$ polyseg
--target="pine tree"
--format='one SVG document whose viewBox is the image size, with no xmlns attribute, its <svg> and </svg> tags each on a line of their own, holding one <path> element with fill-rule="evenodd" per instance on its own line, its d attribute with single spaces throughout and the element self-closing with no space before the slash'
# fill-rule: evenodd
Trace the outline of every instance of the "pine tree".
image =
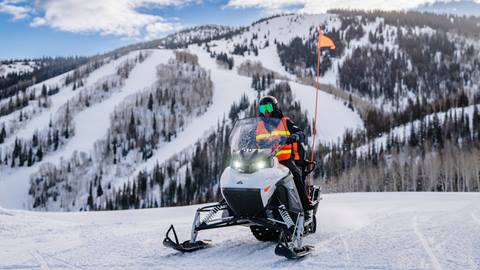
<svg viewBox="0 0 480 270">
<path fill-rule="evenodd" d="M 152 93 L 150 93 L 148 102 L 148 106 L 147 104 L 149 110 L 152 111 L 153 111 L 153 97 Z"/>
<path fill-rule="evenodd" d="M 89 192 L 87 200 L 87 205 L 88 205 L 90 210 L 94 210 L 93 205 L 93 197 L 92 186 L 92 182 L 90 182 L 89 188 Z"/>
<path fill-rule="evenodd" d="M 47 88 L 45 84 L 43 84 L 42 87 L 41 92 L 41 96 L 45 98 L 46 100 L 47 94 Z"/>
<path fill-rule="evenodd" d="M 32 147 L 30 147 L 28 152 L 27 165 L 29 167 L 31 167 L 33 164 L 34 160 L 33 156 L 33 152 Z"/>
<path fill-rule="evenodd" d="M 130 140 L 134 139 L 135 140 L 137 139 L 136 126 L 135 118 L 132 109 L 130 119 L 128 126 L 127 139 Z"/>
<path fill-rule="evenodd" d="M 5 125 L 2 125 L 2 129 L 0 131 L 0 144 L 4 143 L 6 136 L 6 134 Z"/>
<path fill-rule="evenodd" d="M 36 154 L 37 158 L 38 161 L 42 161 L 43 157 L 43 154 L 42 147 L 41 145 L 38 149 Z"/>
<path fill-rule="evenodd" d="M 59 145 L 59 132 L 56 128 L 53 135 L 53 141 L 54 151 L 56 151 L 58 149 Z"/>
<path fill-rule="evenodd" d="M 104 194 L 103 189 L 101 184 L 101 180 L 100 179 L 97 187 L 97 198 L 102 196 Z"/>
</svg>

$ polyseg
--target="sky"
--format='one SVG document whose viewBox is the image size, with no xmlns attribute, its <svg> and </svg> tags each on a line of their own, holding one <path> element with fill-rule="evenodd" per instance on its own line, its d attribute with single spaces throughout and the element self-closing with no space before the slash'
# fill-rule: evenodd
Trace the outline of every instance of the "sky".
<svg viewBox="0 0 480 270">
<path fill-rule="evenodd" d="M 27 58 L 46 56 L 89 55 L 106 52 L 119 47 L 137 42 L 160 38 L 178 30 L 188 27 L 207 24 L 217 24 L 235 26 L 245 26 L 262 17 L 283 12 L 322 13 L 331 8 L 352 8 L 397 10 L 413 8 L 421 4 L 433 2 L 435 0 L 331 0 L 327 1 L 315 0 L 0 0 L 0 59 Z"/>
</svg>

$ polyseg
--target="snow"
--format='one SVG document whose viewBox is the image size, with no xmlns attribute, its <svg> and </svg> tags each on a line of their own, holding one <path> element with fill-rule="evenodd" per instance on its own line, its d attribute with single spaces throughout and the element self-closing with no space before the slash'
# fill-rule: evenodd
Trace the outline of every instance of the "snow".
<svg viewBox="0 0 480 270">
<path fill-rule="evenodd" d="M 148 87 L 153 86 L 157 80 L 156 71 L 156 67 L 163 63 L 167 63 L 168 59 L 174 57 L 172 51 L 166 50 L 152 50 L 153 54 L 142 63 L 139 64 L 133 69 L 120 92 L 114 94 L 105 101 L 94 105 L 78 114 L 75 118 L 75 126 L 79 127 L 73 139 L 68 142 L 64 149 L 56 154 L 58 156 L 70 157 L 74 151 L 84 152 L 88 153 L 93 147 L 94 142 L 102 138 L 106 135 L 108 126 L 110 128 L 110 117 L 116 106 L 129 96 Z"/>
<path fill-rule="evenodd" d="M 317 214 L 318 228 L 316 233 L 305 238 L 305 244 L 315 245 L 315 249 L 311 255 L 300 261 L 290 261 L 274 254 L 275 243 L 258 242 L 246 227 L 234 227 L 200 232 L 199 239 L 212 239 L 213 247 L 193 253 L 180 253 L 162 246 L 163 237 L 170 224 L 174 224 L 182 241 L 188 239 L 195 210 L 198 206 L 107 212 L 45 213 L 0 209 L 0 269 L 61 269 L 217 269 L 238 269 L 240 262 L 243 269 L 450 269 L 480 269 L 480 193 L 349 193 L 324 195 Z"/>
<path fill-rule="evenodd" d="M 16 138 L 21 139 L 26 139 L 31 138 L 35 131 L 36 130 L 40 130 L 48 126 L 50 119 L 56 111 L 70 99 L 79 94 L 83 90 L 95 84 L 98 80 L 115 72 L 118 65 L 133 55 L 127 55 L 99 68 L 100 69 L 94 71 L 85 81 L 83 87 L 79 88 L 75 91 L 72 91 L 72 87 L 70 86 L 61 87 L 59 93 L 49 97 L 51 101 L 51 107 L 42 111 L 36 115 L 24 126 L 19 130 L 16 131 L 14 136 L 10 136 L 3 144 L 7 146 L 13 143 Z M 68 72 L 58 76 L 29 87 L 30 90 L 35 88 L 40 89 L 44 83 L 47 87 L 59 85 L 62 80 L 64 80 L 67 75 L 73 72 Z M 0 119 L 7 123 L 12 119 L 17 118 L 20 113 L 20 111 L 8 115 Z M 36 105 L 32 104 L 27 107 L 33 107 Z M 38 96 L 40 94 L 38 90 L 37 92 Z"/>
<path fill-rule="evenodd" d="M 389 138 L 389 134 L 400 139 L 408 139 L 410 135 L 412 124 L 417 130 L 422 120 L 415 120 L 413 123 L 410 122 L 405 125 L 393 128 L 390 132 L 383 134 L 377 138 L 372 142 L 357 148 L 357 154 L 366 154 L 374 143 L 376 149 L 380 149 L 380 147 L 386 148 L 387 141 Z M 445 116 L 451 114 L 453 118 L 456 114 L 459 118 L 463 111 L 470 121 L 470 126 L 474 125 L 473 124 L 473 114 L 475 106 L 478 108 L 480 108 L 477 104 L 463 108 L 453 108 L 445 112 L 440 112 L 425 116 L 423 120 L 431 122 L 434 118 L 435 114 L 438 118 L 440 123 L 444 123 Z"/>
<path fill-rule="evenodd" d="M 319 141 L 325 143 L 336 142 L 344 133 L 346 129 L 353 130 L 363 128 L 363 122 L 358 113 L 354 112 L 347 107 L 342 100 L 338 99 L 331 95 L 323 91 L 318 91 L 318 97 L 317 126 L 317 137 Z M 309 118 L 313 123 L 313 115 L 315 111 L 315 96 L 316 88 L 293 82 L 289 82 L 294 95 L 300 102 L 302 108 L 307 110 Z"/>
<path fill-rule="evenodd" d="M 29 93 L 35 89 L 37 89 L 36 93 L 38 97 L 43 84 L 48 88 L 52 88 L 56 86 L 60 86 L 62 81 L 64 81 L 68 75 L 73 73 L 73 70 L 65 73 L 49 79 L 41 82 L 32 86 L 28 87 L 26 92 Z M 63 95 L 70 95 L 66 90 L 72 89 L 69 87 L 65 88 L 61 87 L 59 93 L 49 97 L 52 99 L 53 105 L 62 102 L 57 99 L 63 99 Z M 13 119 L 19 117 L 20 111 L 18 111 L 4 116 L 0 116 L 0 121 L 7 123 Z M 31 109 L 35 106 L 30 105 L 22 110 Z M 5 99 L 0 101 L 1 102 L 5 103 L 9 101 L 9 99 Z M 61 95 L 57 95 L 60 94 L 61 92 Z M 72 94 L 74 93 L 69 93 Z"/>
<path fill-rule="evenodd" d="M 9 74 L 14 73 L 16 73 L 20 75 L 32 72 L 37 66 L 37 63 L 33 61 L 27 61 L 29 62 L 22 61 L 18 61 L 10 64 L 0 64 L 0 78 L 5 77 Z"/>
<path fill-rule="evenodd" d="M 178 132 L 177 137 L 157 150 L 149 160 L 137 167 L 137 168 L 130 176 L 136 176 L 140 171 L 145 170 L 149 171 L 153 169 L 156 164 L 161 164 L 176 154 L 192 146 L 208 132 L 213 130 L 222 119 L 227 116 L 231 106 L 235 102 L 239 102 L 244 93 L 252 100 L 256 98 L 256 92 L 250 88 L 251 79 L 246 77 L 239 76 L 235 71 L 229 71 L 218 66 L 215 60 L 199 47 L 195 45 L 189 47 L 189 51 L 198 56 L 199 65 L 209 71 L 214 87 L 213 92 L 212 103 L 205 113 L 191 121 L 182 132 Z M 119 179 L 116 185 L 122 185 L 126 180 Z"/>
<path fill-rule="evenodd" d="M 77 132 L 73 138 L 68 141 L 66 145 L 54 153 L 45 156 L 42 162 L 36 163 L 31 167 L 6 170 L 0 173 L 0 205 L 13 208 L 25 208 L 25 203 L 28 196 L 29 182 L 30 175 L 38 170 L 42 164 L 50 163 L 59 164 L 61 158 L 68 158 L 76 151 L 89 153 L 93 148 L 94 143 L 105 135 L 110 122 L 110 115 L 116 106 L 128 96 L 147 87 L 152 86 L 156 80 L 156 66 L 162 63 L 166 63 L 169 58 L 173 57 L 173 52 L 166 50 L 153 50 L 153 55 L 147 58 L 143 63 L 137 64 L 126 81 L 121 91 L 115 93 L 106 100 L 98 104 L 92 106 L 75 115 L 74 120 Z M 49 118 L 49 114 L 45 113 L 30 123 L 29 127 L 24 130 L 27 138 L 33 134 L 34 130 L 48 125 Z M 111 64 L 91 74 L 86 83 L 95 82 L 106 74 L 110 74 L 115 71 L 115 64 Z M 67 94 L 55 96 L 54 107 L 59 107 L 67 101 L 64 96 L 71 96 Z M 131 57 L 137 55 L 139 52 L 134 52 L 125 57 Z M 21 136 L 22 132 L 19 132 L 17 137 Z"/>
</svg>

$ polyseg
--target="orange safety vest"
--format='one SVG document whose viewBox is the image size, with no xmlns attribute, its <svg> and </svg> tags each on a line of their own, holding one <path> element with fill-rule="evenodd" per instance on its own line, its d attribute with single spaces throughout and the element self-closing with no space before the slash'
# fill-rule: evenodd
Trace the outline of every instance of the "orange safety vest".
<svg viewBox="0 0 480 270">
<path fill-rule="evenodd" d="M 283 117 L 276 128 L 270 132 L 266 129 L 264 121 L 257 122 L 256 137 L 256 141 L 267 140 L 272 140 L 279 139 L 282 137 L 287 137 L 291 135 L 287 127 L 287 117 Z M 283 147 L 277 152 L 276 156 L 279 161 L 289 160 L 293 156 L 295 160 L 300 160 L 300 157 L 298 153 L 298 143 L 296 142 L 292 144 L 287 144 Z"/>
</svg>

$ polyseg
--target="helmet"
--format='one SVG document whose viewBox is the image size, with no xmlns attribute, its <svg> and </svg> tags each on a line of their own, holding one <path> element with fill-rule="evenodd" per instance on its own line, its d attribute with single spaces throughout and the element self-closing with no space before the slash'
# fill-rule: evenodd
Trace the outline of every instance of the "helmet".
<svg viewBox="0 0 480 270">
<path fill-rule="evenodd" d="M 262 115 L 263 114 L 266 112 L 272 113 L 277 111 L 279 110 L 278 106 L 278 102 L 276 98 L 272 96 L 263 96 L 259 101 L 259 111 Z"/>
</svg>

